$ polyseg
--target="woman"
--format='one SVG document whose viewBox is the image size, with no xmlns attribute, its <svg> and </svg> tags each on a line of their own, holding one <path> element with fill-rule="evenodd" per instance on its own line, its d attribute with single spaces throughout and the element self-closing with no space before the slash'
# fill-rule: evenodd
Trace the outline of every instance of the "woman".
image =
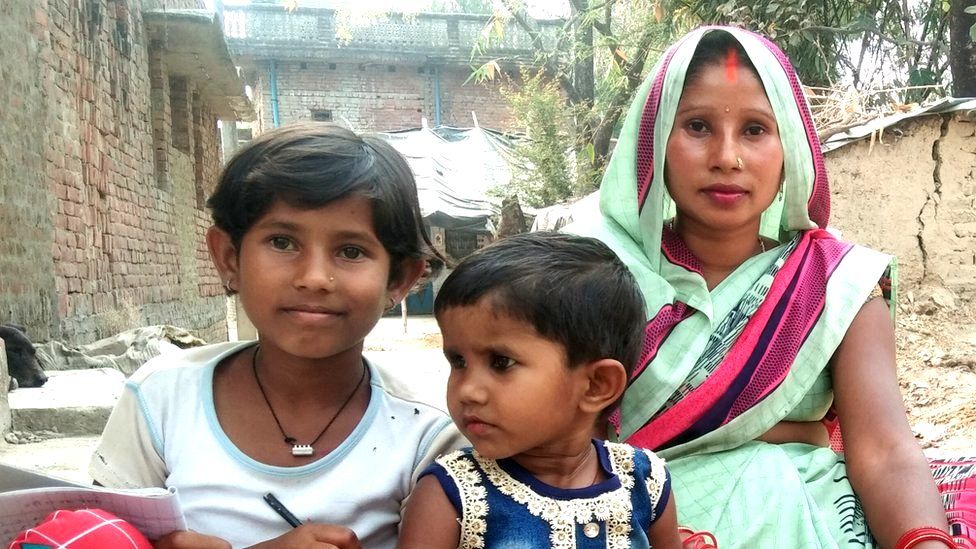
<svg viewBox="0 0 976 549">
<path fill-rule="evenodd" d="M 649 315 L 644 352 L 610 434 L 631 444 L 655 449 L 670 461 L 680 522 L 715 533 L 721 547 L 887 547 L 944 548 L 952 543 L 938 490 L 906 420 L 896 377 L 893 329 L 885 299 L 871 295 L 880 286 L 893 304 L 892 257 L 839 241 L 827 232 L 829 194 L 823 161 L 809 110 L 789 60 L 770 41 L 741 29 L 712 27 L 696 30 L 669 49 L 637 94 L 601 187 L 600 211 L 569 230 L 603 239 L 625 260 L 642 287 Z M 843 428 L 844 454 L 829 449 L 823 419 L 835 409 Z"/>
</svg>

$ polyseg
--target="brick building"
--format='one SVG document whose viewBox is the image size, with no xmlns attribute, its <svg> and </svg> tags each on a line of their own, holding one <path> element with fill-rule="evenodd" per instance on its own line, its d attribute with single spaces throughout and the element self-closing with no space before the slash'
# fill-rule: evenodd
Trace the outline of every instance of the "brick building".
<svg viewBox="0 0 976 549">
<path fill-rule="evenodd" d="M 210 220 L 202 204 L 214 183 L 221 163 L 218 119 L 249 119 L 250 109 L 215 15 L 200 10 L 203 0 L 5 0 L 0 15 L 0 144 L 0 320 L 24 323 L 35 340 L 59 339 L 80 344 L 135 326 L 167 323 L 193 330 L 208 340 L 226 339 L 225 302 L 218 277 L 209 262 L 202 235 Z"/>
<path fill-rule="evenodd" d="M 425 117 L 431 125 L 473 126 L 473 111 L 480 126 L 504 130 L 510 129 L 513 115 L 500 91 L 502 85 L 518 86 L 516 61 L 532 59 L 531 38 L 511 21 L 505 30 L 504 37 L 473 58 L 471 53 L 490 17 L 458 14 L 418 14 L 407 17 L 395 14 L 367 25 L 349 26 L 331 9 L 298 8 L 289 12 L 280 6 L 252 5 L 244 7 L 227 7 L 224 12 L 225 32 L 231 49 L 252 88 L 257 118 L 255 134 L 291 121 L 314 119 L 347 123 L 358 131 L 388 131 L 420 126 Z M 500 57 L 511 60 L 501 67 L 507 74 L 485 84 L 470 80 L 472 66 Z M 545 43 L 552 47 L 561 21 L 537 21 Z"/>
</svg>

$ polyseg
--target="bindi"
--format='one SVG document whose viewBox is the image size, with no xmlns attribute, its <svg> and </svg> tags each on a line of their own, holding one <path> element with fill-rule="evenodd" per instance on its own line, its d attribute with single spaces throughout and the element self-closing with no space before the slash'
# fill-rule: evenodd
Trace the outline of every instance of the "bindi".
<svg viewBox="0 0 976 549">
<path fill-rule="evenodd" d="M 727 81 L 733 83 L 737 82 L 737 77 L 739 66 L 739 61 L 737 51 L 731 48 L 727 53 L 725 59 L 725 73 Z"/>
</svg>

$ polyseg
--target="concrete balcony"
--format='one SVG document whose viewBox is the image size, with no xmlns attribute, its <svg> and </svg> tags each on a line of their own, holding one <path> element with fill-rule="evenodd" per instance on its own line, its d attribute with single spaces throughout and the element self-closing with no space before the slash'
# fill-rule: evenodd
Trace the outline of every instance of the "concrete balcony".
<svg viewBox="0 0 976 549">
<path fill-rule="evenodd" d="M 344 59 L 399 61 L 483 62 L 494 58 L 529 59 L 534 55 L 531 37 L 512 21 L 506 22 L 502 38 L 495 37 L 473 57 L 472 53 L 491 17 L 480 15 L 423 13 L 406 15 L 394 14 L 366 25 L 356 25 L 339 21 L 336 11 L 329 9 L 300 8 L 290 11 L 278 6 L 251 5 L 244 7 L 225 7 L 223 12 L 224 32 L 232 52 L 238 57 L 251 60 L 270 59 Z M 563 20 L 536 20 L 546 50 L 554 49 Z"/>
</svg>

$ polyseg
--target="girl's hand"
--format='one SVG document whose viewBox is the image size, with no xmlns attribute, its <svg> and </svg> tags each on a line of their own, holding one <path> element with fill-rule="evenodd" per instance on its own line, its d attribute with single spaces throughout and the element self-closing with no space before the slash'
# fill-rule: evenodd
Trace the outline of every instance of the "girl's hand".
<svg viewBox="0 0 976 549">
<path fill-rule="evenodd" d="M 153 542 L 154 549 L 231 549 L 231 545 L 226 541 L 219 538 L 190 531 L 178 531 L 167 535 Z"/>
<path fill-rule="evenodd" d="M 355 533 L 350 529 L 335 525 L 306 523 L 279 537 L 254 545 L 249 549 L 361 549 L 362 547 Z"/>
</svg>

